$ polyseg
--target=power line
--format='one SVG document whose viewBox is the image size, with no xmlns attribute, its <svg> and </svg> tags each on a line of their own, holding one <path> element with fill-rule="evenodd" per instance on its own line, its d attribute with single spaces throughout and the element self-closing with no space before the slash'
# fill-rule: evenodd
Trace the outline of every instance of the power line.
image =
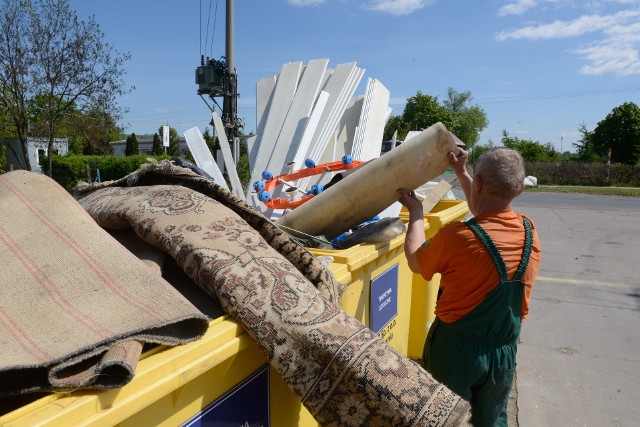
<svg viewBox="0 0 640 427">
<path fill-rule="evenodd" d="M 530 94 L 507 96 L 502 96 L 491 98 L 480 99 L 475 102 L 479 104 L 485 104 L 511 102 L 551 99 L 564 98 L 571 98 L 587 96 L 592 96 L 613 93 L 633 92 L 640 91 L 640 86 L 631 86 L 629 87 L 623 87 L 603 89 L 598 89 L 578 91 L 544 93 L 536 94 Z"/>
</svg>

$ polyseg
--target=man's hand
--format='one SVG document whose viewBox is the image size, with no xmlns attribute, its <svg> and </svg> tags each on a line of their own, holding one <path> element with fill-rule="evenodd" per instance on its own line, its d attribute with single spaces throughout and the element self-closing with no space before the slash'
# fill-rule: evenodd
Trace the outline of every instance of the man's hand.
<svg viewBox="0 0 640 427">
<path fill-rule="evenodd" d="M 468 157 L 468 152 L 462 149 L 459 149 L 458 153 L 450 152 L 449 157 L 450 163 L 453 169 L 457 176 L 466 172 L 466 164 Z"/>
<path fill-rule="evenodd" d="M 410 214 L 414 213 L 419 214 L 422 218 L 423 212 L 423 206 L 421 200 L 418 198 L 413 190 L 405 189 L 397 189 L 400 196 L 399 202 L 406 207 Z"/>
</svg>

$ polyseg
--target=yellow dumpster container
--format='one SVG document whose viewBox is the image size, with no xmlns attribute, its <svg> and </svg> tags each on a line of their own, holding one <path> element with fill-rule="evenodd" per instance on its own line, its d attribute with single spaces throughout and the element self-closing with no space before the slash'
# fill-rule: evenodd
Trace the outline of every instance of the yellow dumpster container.
<svg viewBox="0 0 640 427">
<path fill-rule="evenodd" d="M 420 359 L 428 330 L 435 319 L 435 308 L 440 281 L 440 274 L 436 274 L 428 283 L 420 274 L 413 274 L 412 285 L 410 324 L 407 356 L 415 360 Z M 430 239 L 444 226 L 450 222 L 463 220 L 469 212 L 467 202 L 463 200 L 440 200 L 430 212 L 425 214 L 425 238 Z M 408 221 L 409 215 L 404 207 L 399 215 L 403 220 Z"/>
<path fill-rule="evenodd" d="M 157 346 L 144 353 L 137 367 L 135 376 L 131 382 L 121 388 L 102 391 L 83 391 L 51 394 L 6 413 L 10 402 L 6 397 L 0 401 L 0 425 L 5 427 L 14 426 L 165 426 L 198 425 L 223 421 L 234 425 L 317 426 L 317 423 L 277 373 L 270 368 L 255 342 L 238 323 L 226 315 L 212 321 L 204 337 L 191 343 L 174 347 Z"/>
<path fill-rule="evenodd" d="M 328 266 L 339 281 L 348 286 L 341 302 L 343 310 L 377 333 L 382 339 L 403 355 L 407 355 L 410 316 L 412 273 L 408 266 L 404 251 L 405 233 L 387 242 L 374 244 L 360 244 L 344 250 L 336 250 L 308 249 L 316 256 L 333 256 L 333 263 Z"/>
<path fill-rule="evenodd" d="M 184 345 L 173 347 L 158 346 L 145 350 L 130 383 L 119 389 L 49 394 L 40 398 L 0 398 L 0 425 L 13 427 L 40 426 L 160 426 L 199 425 L 223 420 L 238 425 L 257 425 L 318 427 L 317 423 L 276 371 L 270 368 L 255 342 L 236 321 L 225 315 L 211 321 L 209 329 L 202 339 Z M 410 271 L 404 253 L 404 234 L 384 243 L 358 245 L 345 250 L 329 251 L 310 249 L 316 255 L 330 255 L 335 259 L 329 267 L 338 279 L 348 285 L 341 306 L 349 314 L 368 326 L 399 352 L 415 359 L 420 357 L 428 322 L 432 322 L 436 294 L 439 280 L 435 278 L 428 284 L 419 276 Z M 425 218 L 425 234 L 429 239 L 441 227 L 451 221 L 464 218 L 468 210 L 465 201 L 442 201 Z"/>
</svg>

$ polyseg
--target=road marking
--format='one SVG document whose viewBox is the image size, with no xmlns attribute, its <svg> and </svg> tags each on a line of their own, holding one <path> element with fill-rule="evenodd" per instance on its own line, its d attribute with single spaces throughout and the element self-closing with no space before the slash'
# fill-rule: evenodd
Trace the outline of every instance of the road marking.
<svg viewBox="0 0 640 427">
<path fill-rule="evenodd" d="M 597 280 L 586 280 L 580 279 L 566 278 L 543 276 L 538 276 L 536 280 L 537 281 L 566 283 L 578 285 L 588 285 L 604 287 L 620 288 L 629 289 L 635 289 L 632 285 L 621 283 L 608 282 Z"/>
</svg>

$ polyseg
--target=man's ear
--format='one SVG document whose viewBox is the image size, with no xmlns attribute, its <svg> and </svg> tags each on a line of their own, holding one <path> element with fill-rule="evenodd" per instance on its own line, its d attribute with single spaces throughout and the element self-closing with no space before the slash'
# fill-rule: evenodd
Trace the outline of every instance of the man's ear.
<svg viewBox="0 0 640 427">
<path fill-rule="evenodd" d="M 477 193 L 481 192 L 483 187 L 483 183 L 482 179 L 479 175 L 475 175 L 473 178 L 473 183 L 476 184 L 472 186 L 472 187 L 476 193 Z"/>
</svg>

